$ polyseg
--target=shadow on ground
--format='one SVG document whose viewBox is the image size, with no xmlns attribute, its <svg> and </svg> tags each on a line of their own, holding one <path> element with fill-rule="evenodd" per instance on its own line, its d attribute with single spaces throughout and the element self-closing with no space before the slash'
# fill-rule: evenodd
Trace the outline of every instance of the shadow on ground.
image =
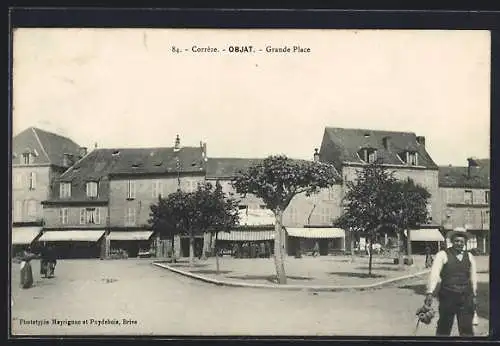
<svg viewBox="0 0 500 346">
<path fill-rule="evenodd" d="M 270 282 L 275 283 L 277 282 L 276 277 L 275 275 L 241 275 L 239 276 L 235 275 L 233 276 L 228 276 L 226 277 L 235 279 L 244 280 L 265 280 Z M 292 276 L 287 276 L 288 279 L 295 280 L 310 280 L 314 279 L 312 277 Z"/>
<path fill-rule="evenodd" d="M 173 263 L 175 264 L 170 264 L 170 267 L 189 267 L 193 268 L 198 267 L 205 267 L 209 265 L 206 263 L 196 263 L 192 265 L 189 265 L 189 263 Z"/>
<path fill-rule="evenodd" d="M 386 275 L 376 274 L 372 273 L 372 274 L 365 273 L 349 272 L 330 272 L 327 274 L 332 275 L 333 275 L 345 277 L 366 278 L 381 278 L 386 277 Z"/>
<path fill-rule="evenodd" d="M 489 320 L 490 299 L 489 298 L 489 283 L 483 282 L 478 282 L 477 310 L 478 316 Z M 412 284 L 408 285 L 400 286 L 397 288 L 404 289 L 409 289 L 413 290 L 416 294 L 424 296 L 426 293 L 426 284 Z"/>
<path fill-rule="evenodd" d="M 394 266 L 380 266 L 376 265 L 371 269 L 386 271 L 404 271 L 405 269 L 404 267 L 400 267 L 396 265 Z M 369 268 L 364 266 L 360 266 L 355 269 L 368 271 Z"/>
<path fill-rule="evenodd" d="M 233 271 L 225 270 L 219 270 L 219 272 L 215 271 L 217 270 L 205 269 L 201 269 L 197 270 L 193 270 L 189 271 L 192 273 L 207 274 L 227 274 L 232 272 Z"/>
</svg>

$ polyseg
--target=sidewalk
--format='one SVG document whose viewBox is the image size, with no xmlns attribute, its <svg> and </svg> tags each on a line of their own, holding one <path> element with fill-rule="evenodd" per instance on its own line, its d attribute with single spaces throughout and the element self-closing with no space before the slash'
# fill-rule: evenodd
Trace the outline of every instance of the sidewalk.
<svg viewBox="0 0 500 346">
<path fill-rule="evenodd" d="M 216 273 L 215 257 L 204 260 L 197 260 L 193 267 L 189 266 L 188 259 L 183 259 L 178 263 L 171 264 L 164 261 L 157 261 L 155 265 L 168 269 L 177 273 L 201 280 L 221 285 L 225 285 L 245 287 L 260 287 L 294 289 L 313 289 L 320 290 L 363 289 L 374 288 L 394 282 L 417 277 L 425 276 L 429 271 L 424 264 L 424 256 L 414 256 L 415 264 L 411 266 L 400 266 L 393 264 L 392 259 L 374 257 L 372 265 L 372 275 L 368 276 L 368 257 L 356 257 L 352 263 L 350 256 L 327 256 L 311 257 L 307 256 L 301 258 L 287 257 L 285 261 L 285 270 L 288 278 L 287 285 L 277 285 L 275 278 L 275 268 L 273 259 L 237 259 L 229 257 L 220 258 L 220 273 Z"/>
</svg>

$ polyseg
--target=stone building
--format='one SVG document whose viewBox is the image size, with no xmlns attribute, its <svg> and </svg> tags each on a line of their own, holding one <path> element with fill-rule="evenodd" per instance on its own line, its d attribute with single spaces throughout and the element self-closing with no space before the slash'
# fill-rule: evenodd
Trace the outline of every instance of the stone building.
<svg viewBox="0 0 500 346">
<path fill-rule="evenodd" d="M 467 166 L 443 166 L 439 167 L 439 183 L 440 201 L 439 210 L 441 214 L 442 223 L 445 233 L 456 228 L 463 228 L 472 234 L 472 239 L 469 240 L 468 248 L 476 248 L 483 253 L 489 253 L 490 243 L 490 159 L 475 159 L 469 158 Z"/>
<path fill-rule="evenodd" d="M 77 160 L 86 155 L 86 148 L 82 148 L 69 138 L 33 127 L 30 127 L 12 138 L 12 174 L 11 215 L 13 223 L 12 238 L 12 243 L 17 246 L 28 246 L 38 236 L 45 222 L 43 213 L 42 202 L 49 197 L 55 180 L 62 174 Z"/>
</svg>

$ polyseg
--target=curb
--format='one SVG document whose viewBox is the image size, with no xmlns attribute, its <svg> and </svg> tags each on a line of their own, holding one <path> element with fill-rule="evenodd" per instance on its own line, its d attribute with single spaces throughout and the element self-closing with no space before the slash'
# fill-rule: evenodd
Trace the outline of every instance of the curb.
<svg viewBox="0 0 500 346">
<path fill-rule="evenodd" d="M 371 284 L 365 285 L 343 286 L 336 286 L 318 285 L 314 286 L 298 285 L 259 284 L 252 284 L 243 282 L 220 280 L 177 269 L 163 263 L 153 262 L 152 264 L 178 274 L 205 282 L 221 286 L 253 288 L 279 289 L 283 290 L 296 291 L 334 292 L 356 290 L 360 291 L 379 288 L 395 282 L 418 277 L 429 273 L 431 270 L 427 270 L 413 274 L 394 278 Z"/>
</svg>

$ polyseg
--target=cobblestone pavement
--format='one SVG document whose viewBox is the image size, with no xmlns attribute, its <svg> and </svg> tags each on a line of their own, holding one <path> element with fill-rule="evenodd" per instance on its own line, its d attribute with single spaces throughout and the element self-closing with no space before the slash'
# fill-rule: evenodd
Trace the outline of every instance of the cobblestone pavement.
<svg viewBox="0 0 500 346">
<path fill-rule="evenodd" d="M 248 335 L 325 335 L 412 336 L 415 329 L 415 311 L 423 302 L 423 280 L 414 280 L 391 287 L 371 291 L 318 293 L 285 291 L 269 289 L 238 288 L 218 286 L 193 280 L 152 265 L 152 260 L 140 259 L 102 261 L 96 260 L 59 260 L 56 270 L 56 277 L 52 279 L 41 279 L 38 274 L 39 262 L 33 261 L 35 286 L 26 290 L 19 288 L 19 264 L 13 264 L 12 285 L 11 333 L 15 335 Z M 434 334 L 436 319 L 432 325 L 420 327 L 416 335 L 426 336 Z M 482 316 L 475 334 L 486 335 L 488 330 L 488 320 Z M 487 287 L 488 274 L 479 274 L 482 284 Z M 484 309 L 490 302 L 480 302 Z M 113 325 L 105 322 L 120 322 Z M 456 326 L 453 333 L 457 335 Z"/>
</svg>

